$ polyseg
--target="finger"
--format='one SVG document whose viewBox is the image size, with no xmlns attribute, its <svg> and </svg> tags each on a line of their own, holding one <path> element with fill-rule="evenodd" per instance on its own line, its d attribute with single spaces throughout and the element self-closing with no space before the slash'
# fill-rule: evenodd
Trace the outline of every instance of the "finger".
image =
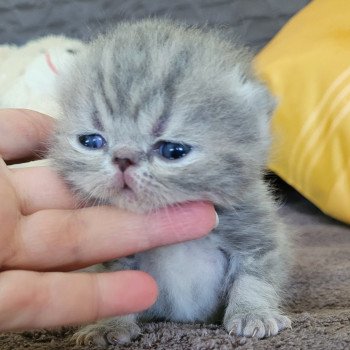
<svg viewBox="0 0 350 350">
<path fill-rule="evenodd" d="M 142 215 L 128 212 L 109 207 L 99 207 L 85 208 L 73 211 L 69 210 L 43 210 L 23 218 L 21 226 L 17 231 L 17 237 L 13 240 L 19 245 L 11 250 L 11 256 L 7 255 L 6 260 L 2 262 L 3 269 L 10 269 L 14 268 L 44 271 L 53 270 L 70 270 L 146 250 L 158 246 L 201 237 L 214 228 L 216 221 L 216 216 L 212 205 L 203 202 L 193 203 L 162 209 L 155 213 Z"/>
<path fill-rule="evenodd" d="M 12 160 L 29 157 L 39 153 L 44 149 L 48 138 L 54 126 L 54 119 L 40 113 L 29 110 L 21 109 L 5 109 L 0 111 L 0 156 L 5 160 Z"/>
<path fill-rule="evenodd" d="M 72 194 L 59 176 L 51 169 L 47 167 L 37 167 L 35 168 L 13 169 L 12 168 L 10 177 L 14 187 L 16 190 L 19 198 L 22 215 L 27 215 L 43 209 L 73 209 L 77 205 Z"/>
<path fill-rule="evenodd" d="M 111 273 L 40 273 L 29 271 L 7 271 L 0 274 L 0 301 L 0 326 L 0 330 L 16 330 L 32 328 L 51 327 L 72 324 L 78 324 L 95 321 L 102 318 L 138 312 L 147 308 L 155 302 L 157 295 L 157 287 L 155 281 L 148 275 L 140 271 L 123 271 Z"/>
</svg>

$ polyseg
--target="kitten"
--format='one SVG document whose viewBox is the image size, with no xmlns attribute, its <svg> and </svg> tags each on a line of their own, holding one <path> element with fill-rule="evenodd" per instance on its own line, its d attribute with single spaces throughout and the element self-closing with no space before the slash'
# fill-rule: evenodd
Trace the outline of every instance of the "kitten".
<svg viewBox="0 0 350 350">
<path fill-rule="evenodd" d="M 113 31 L 96 39 L 77 59 L 74 67 L 64 78 L 61 89 L 62 118 L 59 122 L 50 153 L 55 168 L 82 200 L 116 206 L 137 212 L 148 212 L 164 206 L 186 201 L 207 200 L 214 203 L 219 213 L 220 225 L 205 238 L 152 250 L 105 264 L 108 269 L 140 269 L 152 275 L 159 285 L 160 294 L 155 305 L 141 314 L 104 320 L 84 328 L 75 335 L 77 343 L 106 345 L 129 341 L 141 332 L 136 321 L 158 319 L 187 322 L 209 322 L 214 320 L 220 309 L 224 308 L 223 325 L 233 335 L 262 338 L 277 334 L 279 330 L 290 327 L 290 321 L 280 310 L 281 287 L 286 275 L 287 250 L 283 227 L 267 189 L 261 178 L 269 144 L 269 117 L 275 104 L 266 88 L 252 76 L 249 52 L 226 39 L 217 31 L 190 27 L 164 20 L 144 20 L 139 22 L 121 24 Z"/>
</svg>

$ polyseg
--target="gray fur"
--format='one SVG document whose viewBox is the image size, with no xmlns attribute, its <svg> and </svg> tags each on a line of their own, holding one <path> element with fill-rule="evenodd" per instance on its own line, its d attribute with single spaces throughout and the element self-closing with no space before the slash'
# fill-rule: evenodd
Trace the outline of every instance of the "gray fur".
<svg viewBox="0 0 350 350">
<path fill-rule="evenodd" d="M 111 324 L 115 325 L 112 338 L 118 343 L 118 326 L 121 339 L 125 339 L 125 323 L 130 325 L 130 338 L 136 335 L 134 319 L 164 319 L 190 322 L 195 321 L 206 322 L 214 320 L 221 308 L 226 308 L 223 324 L 228 331 L 238 335 L 264 337 L 275 334 L 280 330 L 290 326 L 290 320 L 280 312 L 281 288 L 286 275 L 288 257 L 283 225 L 276 214 L 276 209 L 261 178 L 269 144 L 269 119 L 274 103 L 266 88 L 252 76 L 250 65 L 250 56 L 247 50 L 228 41 L 215 31 L 189 27 L 163 20 L 145 20 L 140 22 L 119 24 L 115 30 L 91 43 L 87 50 L 80 55 L 74 68 L 64 77 L 61 92 L 62 117 L 51 146 L 51 156 L 55 167 L 83 202 L 110 204 L 133 211 L 144 212 L 185 201 L 208 200 L 215 204 L 220 214 L 220 224 L 209 236 L 193 241 L 156 249 L 106 264 L 109 269 L 139 268 L 149 273 L 157 280 L 160 290 L 158 301 L 148 310 L 134 317 L 111 320 L 81 330 L 77 336 L 80 344 L 92 341 L 110 343 Z M 186 157 L 173 161 L 161 159 L 154 151 L 154 145 L 160 140 L 177 141 L 192 145 L 192 150 Z M 129 158 L 136 164 L 127 168 L 134 196 L 127 196 L 116 178 L 122 176 L 113 161 L 117 157 Z M 77 142 L 77 136 L 86 133 L 101 133 L 109 144 L 103 151 L 86 149 Z"/>
</svg>

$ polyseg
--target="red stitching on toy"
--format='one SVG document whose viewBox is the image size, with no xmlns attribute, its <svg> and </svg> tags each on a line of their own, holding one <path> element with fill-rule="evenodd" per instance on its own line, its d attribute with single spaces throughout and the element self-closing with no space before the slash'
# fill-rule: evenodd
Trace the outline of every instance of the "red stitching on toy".
<svg viewBox="0 0 350 350">
<path fill-rule="evenodd" d="M 51 60 L 51 58 L 48 52 L 46 52 L 45 55 L 46 61 L 49 67 L 53 72 L 54 74 L 58 75 L 58 71 L 57 69 Z"/>
</svg>

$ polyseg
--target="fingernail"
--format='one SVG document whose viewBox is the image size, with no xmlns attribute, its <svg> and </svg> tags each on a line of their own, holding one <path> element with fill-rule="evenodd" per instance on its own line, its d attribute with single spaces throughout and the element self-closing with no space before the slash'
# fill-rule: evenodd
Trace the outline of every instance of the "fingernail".
<svg viewBox="0 0 350 350">
<path fill-rule="evenodd" d="M 217 228 L 219 224 L 219 217 L 216 211 L 215 212 L 216 220 L 214 228 Z"/>
</svg>

